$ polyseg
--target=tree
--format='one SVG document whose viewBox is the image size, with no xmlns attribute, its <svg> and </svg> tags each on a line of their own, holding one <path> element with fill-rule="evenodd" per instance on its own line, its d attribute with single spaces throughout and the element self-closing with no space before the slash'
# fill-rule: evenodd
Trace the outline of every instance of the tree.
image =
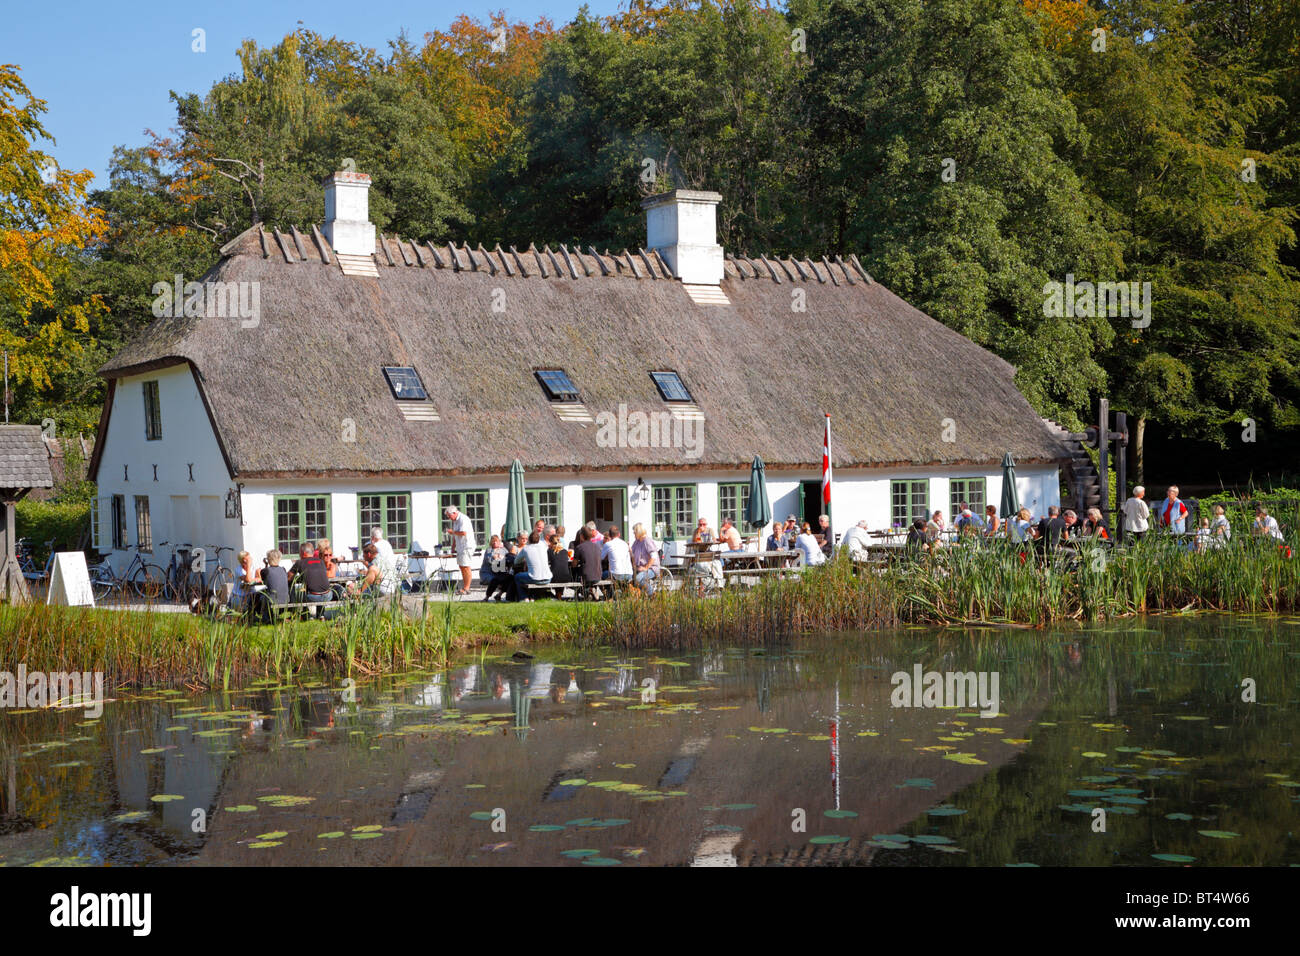
<svg viewBox="0 0 1300 956">
<path fill-rule="evenodd" d="M 103 309 L 98 297 L 67 281 L 74 263 L 104 230 L 102 215 L 85 203 L 85 188 L 93 173 L 63 170 L 35 144 L 51 138 L 39 119 L 46 110 L 45 102 L 33 96 L 14 65 L 0 65 L 0 347 L 9 353 L 10 378 L 20 386 L 17 412 L 20 418 L 51 407 L 42 403 L 58 375 L 70 369 L 93 342 L 88 336 L 90 321 Z"/>
</svg>

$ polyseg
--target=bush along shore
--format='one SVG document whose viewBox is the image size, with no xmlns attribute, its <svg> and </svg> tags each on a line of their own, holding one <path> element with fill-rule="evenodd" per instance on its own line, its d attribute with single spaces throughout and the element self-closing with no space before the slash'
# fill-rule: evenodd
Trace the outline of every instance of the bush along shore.
<svg viewBox="0 0 1300 956">
<path fill-rule="evenodd" d="M 287 677 L 304 668 L 337 676 L 364 676 L 416 667 L 445 667 L 459 651 L 542 641 L 588 646 L 686 648 L 717 644 L 771 644 L 816 631 L 878 630 L 910 625 L 988 625 L 1034 629 L 1070 622 L 1106 621 L 1142 613 L 1208 611 L 1279 613 L 1300 611 L 1300 563 L 1272 541 L 1246 540 L 1204 553 L 1191 553 L 1177 540 L 1159 536 L 1126 549 L 1086 547 L 1044 558 L 1003 545 L 957 545 L 932 554 L 901 555 L 883 567 L 856 567 L 845 557 L 784 581 L 767 581 L 751 589 L 727 588 L 718 596 L 703 599 L 681 590 L 606 602 L 538 601 L 526 604 L 449 601 L 420 603 L 416 617 L 396 607 L 360 606 L 330 623 L 287 618 L 265 626 L 179 614 L 24 605 L 0 607 L 0 671 L 13 671 L 21 661 L 29 671 L 102 671 L 109 686 L 166 684 L 225 688 L 254 677 Z"/>
</svg>

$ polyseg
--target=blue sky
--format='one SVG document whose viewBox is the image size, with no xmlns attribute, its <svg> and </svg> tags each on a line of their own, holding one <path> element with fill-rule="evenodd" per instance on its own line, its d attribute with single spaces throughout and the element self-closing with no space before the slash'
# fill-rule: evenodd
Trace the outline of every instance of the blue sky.
<svg viewBox="0 0 1300 956">
<path fill-rule="evenodd" d="M 583 4 L 580 0 L 514 0 L 510 4 L 462 0 L 380 0 L 319 0 L 287 2 L 237 0 L 205 4 L 84 2 L 80 0 L 30 0 L 21 4 L 7 4 L 0 39 L 0 63 L 18 63 L 24 81 L 35 96 L 47 102 L 44 124 L 57 143 L 41 144 L 64 168 L 93 170 L 97 177 L 91 188 L 107 187 L 107 170 L 114 145 L 141 145 L 146 127 L 162 133 L 171 128 L 175 118 L 168 92 L 205 92 L 215 81 L 236 71 L 235 50 L 246 37 L 268 47 L 299 26 L 382 50 L 404 29 L 416 41 L 432 30 L 445 28 L 461 13 L 486 21 L 490 13 L 503 8 L 509 19 L 531 23 L 545 15 L 558 26 L 570 21 Z M 587 0 L 593 15 L 609 14 L 620 8 L 619 0 Z M 194 28 L 206 31 L 206 53 L 192 52 Z"/>
</svg>

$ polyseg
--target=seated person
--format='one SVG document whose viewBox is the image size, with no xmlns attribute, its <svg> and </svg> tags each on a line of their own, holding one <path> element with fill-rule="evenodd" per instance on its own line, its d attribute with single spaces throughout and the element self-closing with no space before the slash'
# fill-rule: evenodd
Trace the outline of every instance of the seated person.
<svg viewBox="0 0 1300 956">
<path fill-rule="evenodd" d="M 333 555 L 332 546 L 330 540 L 326 538 L 321 538 L 316 544 L 316 553 L 324 563 L 326 568 L 327 578 L 332 579 L 336 577 L 338 564 L 338 559 Z"/>
<path fill-rule="evenodd" d="M 275 605 L 282 606 L 288 603 L 289 595 L 289 586 L 287 570 L 281 566 L 282 553 L 276 549 L 271 549 L 266 553 L 265 564 L 261 572 L 261 579 L 266 588 L 269 597 Z"/>
<path fill-rule="evenodd" d="M 570 564 L 570 555 L 568 550 L 565 546 L 560 532 L 557 530 L 552 532 L 548 539 L 549 544 L 548 555 L 553 583 L 571 583 L 573 579 Z"/>
<path fill-rule="evenodd" d="M 601 581 L 603 574 L 603 552 L 602 545 L 595 541 L 593 529 L 584 526 L 579 532 L 579 542 L 575 552 L 580 578 L 583 583 L 588 585 Z"/>
<path fill-rule="evenodd" d="M 647 596 L 653 595 L 655 588 L 655 581 L 660 572 L 659 547 L 649 535 L 642 523 L 637 523 L 633 529 L 635 540 L 630 547 L 635 583 L 644 590 Z"/>
<path fill-rule="evenodd" d="M 326 560 L 320 555 L 319 546 L 314 549 L 310 543 L 303 543 L 300 548 L 299 559 L 289 568 L 288 579 L 290 584 L 302 583 L 305 588 L 305 602 L 310 603 L 323 603 L 331 601 L 333 596 L 330 588 Z M 314 612 L 321 610 L 313 608 Z"/>
<path fill-rule="evenodd" d="M 602 551 L 602 556 L 608 567 L 608 577 L 616 581 L 627 582 L 631 580 L 633 575 L 632 561 L 629 546 L 619 535 L 619 530 L 617 526 L 611 526 L 606 536 Z"/>
<path fill-rule="evenodd" d="M 834 537 L 831 526 L 829 516 L 823 514 L 819 516 L 818 523 L 818 529 L 815 536 L 820 536 L 822 542 L 821 547 L 823 553 L 826 557 L 830 557 L 834 547 Z"/>
<path fill-rule="evenodd" d="M 352 593 L 368 597 L 389 597 L 397 592 L 399 585 L 395 561 L 381 553 L 375 543 L 369 542 L 363 547 L 362 556 L 367 568 L 367 572 L 358 585 L 350 586 Z"/>
<path fill-rule="evenodd" d="M 552 578 L 548 545 L 542 540 L 539 532 L 535 530 L 528 535 L 528 543 L 515 558 L 514 593 L 512 599 L 518 601 L 532 601 L 528 587 L 532 584 L 549 584 Z"/>
<path fill-rule="evenodd" d="M 765 549 L 769 551 L 777 551 L 786 550 L 785 544 L 786 540 L 782 524 L 778 522 L 774 522 L 772 528 L 772 532 L 767 538 L 765 544 Z"/>
<path fill-rule="evenodd" d="M 513 579 L 510 568 L 515 549 L 508 549 L 503 546 L 503 538 L 499 535 L 493 535 L 490 540 L 490 546 L 485 550 L 480 570 L 480 581 L 486 587 L 485 601 L 495 597 L 499 601 L 509 593 L 509 586 Z"/>
<path fill-rule="evenodd" d="M 988 505 L 985 510 L 984 527 L 984 535 L 988 537 L 992 537 L 998 534 L 1002 529 L 1003 524 L 1001 519 L 998 515 L 996 506 L 992 505 Z"/>
<path fill-rule="evenodd" d="M 260 574 L 252 566 L 250 552 L 243 550 L 237 554 L 238 571 L 234 587 L 229 602 L 230 607 L 237 610 L 242 609 L 260 581 Z"/>
<path fill-rule="evenodd" d="M 719 536 L 719 541 L 724 544 L 727 550 L 736 551 L 743 550 L 743 540 L 738 530 L 730 519 L 724 519 L 721 525 Z"/>
<path fill-rule="evenodd" d="M 826 557 L 812 532 L 811 526 L 805 521 L 801 528 L 801 532 L 796 540 L 796 547 L 802 552 L 804 565 L 819 565 L 825 563 Z"/>
<path fill-rule="evenodd" d="M 712 530 L 708 525 L 707 518 L 701 517 L 698 521 L 697 528 L 692 539 L 693 543 L 700 544 L 711 544 L 714 540 L 714 534 Z"/>
<path fill-rule="evenodd" d="M 867 549 L 870 544 L 867 520 L 861 520 L 847 531 L 841 540 L 840 546 L 848 551 L 850 558 L 857 560 L 867 557 Z"/>
<path fill-rule="evenodd" d="M 929 529 L 925 520 L 921 518 L 915 518 L 912 523 L 907 533 L 906 546 L 911 549 L 918 551 L 928 549 L 930 541 Z"/>
</svg>

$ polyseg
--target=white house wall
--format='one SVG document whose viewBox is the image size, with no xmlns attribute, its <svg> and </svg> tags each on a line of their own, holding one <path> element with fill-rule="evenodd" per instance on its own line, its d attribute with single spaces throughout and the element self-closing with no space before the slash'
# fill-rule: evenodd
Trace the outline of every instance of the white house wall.
<svg viewBox="0 0 1300 956">
<path fill-rule="evenodd" d="M 225 518 L 225 496 L 233 486 L 189 365 L 182 365 L 120 379 L 116 385 L 97 472 L 99 549 L 120 572 L 133 558 L 138 541 L 133 496 L 148 495 L 153 547 L 152 554 L 142 555 L 147 562 L 166 566 L 176 544 L 237 546 L 241 536 L 237 520 Z M 143 382 L 158 381 L 161 434 L 159 440 L 146 440 Z M 125 500 L 127 550 L 111 550 L 111 496 L 121 494 Z"/>
</svg>

